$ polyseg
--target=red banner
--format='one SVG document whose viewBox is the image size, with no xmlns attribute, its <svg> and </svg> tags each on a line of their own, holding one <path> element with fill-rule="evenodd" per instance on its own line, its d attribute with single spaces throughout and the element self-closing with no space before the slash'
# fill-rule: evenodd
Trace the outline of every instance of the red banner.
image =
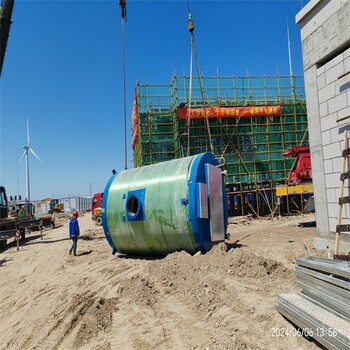
<svg viewBox="0 0 350 350">
<path fill-rule="evenodd" d="M 132 148 L 134 149 L 138 136 L 138 121 L 139 117 L 138 112 L 137 97 L 136 93 L 135 93 L 131 118 L 132 137 Z"/>
<path fill-rule="evenodd" d="M 191 111 L 188 107 L 182 108 L 178 107 L 178 115 L 179 119 L 188 119 L 190 113 L 190 119 L 202 119 L 206 117 L 209 118 L 236 118 L 245 117 L 268 116 L 281 116 L 281 105 L 276 105 L 274 106 L 256 106 L 234 107 L 221 107 L 215 106 L 204 108 L 191 108 Z"/>
</svg>

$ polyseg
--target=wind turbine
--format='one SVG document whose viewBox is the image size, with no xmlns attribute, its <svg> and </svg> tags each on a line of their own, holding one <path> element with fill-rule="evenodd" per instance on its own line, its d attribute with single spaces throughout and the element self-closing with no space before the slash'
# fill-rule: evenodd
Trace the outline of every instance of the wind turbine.
<svg viewBox="0 0 350 350">
<path fill-rule="evenodd" d="M 29 126 L 29 123 L 27 118 L 27 145 L 25 146 L 23 146 L 24 152 L 19 162 L 24 158 L 22 157 L 26 157 L 26 200 L 29 201 L 30 201 L 30 187 L 29 164 L 29 150 L 40 162 L 41 160 L 40 159 L 30 146 Z"/>
</svg>

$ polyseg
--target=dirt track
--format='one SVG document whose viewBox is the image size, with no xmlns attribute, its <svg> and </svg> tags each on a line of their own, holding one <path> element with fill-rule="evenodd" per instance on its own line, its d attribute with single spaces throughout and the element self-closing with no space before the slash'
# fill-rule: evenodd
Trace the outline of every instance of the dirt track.
<svg viewBox="0 0 350 350">
<path fill-rule="evenodd" d="M 307 246 L 314 255 L 326 255 L 311 248 L 316 228 L 298 228 L 297 223 L 307 218 L 298 217 L 259 221 L 246 221 L 229 225 L 230 242 L 219 245 L 205 255 L 197 254 L 192 256 L 184 252 L 173 253 L 165 257 L 150 258 L 113 256 L 101 228 L 94 225 L 88 213 L 80 219 L 82 237 L 78 244 L 78 257 L 68 256 L 70 244 L 67 232 L 67 219 L 61 218 L 61 227 L 45 231 L 43 241 L 37 233 L 32 233 L 17 252 L 14 244 L 0 254 L 0 315 L 0 349 L 210 349 L 318 349 L 317 345 L 302 337 L 294 336 L 276 337 L 276 329 L 291 329 L 292 325 L 275 310 L 277 293 L 298 291 L 295 281 L 294 262 L 296 257 L 308 255 Z"/>
</svg>

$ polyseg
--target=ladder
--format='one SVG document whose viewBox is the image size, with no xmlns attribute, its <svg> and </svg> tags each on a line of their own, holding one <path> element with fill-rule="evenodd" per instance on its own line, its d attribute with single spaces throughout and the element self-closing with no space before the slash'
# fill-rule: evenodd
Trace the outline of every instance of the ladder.
<svg viewBox="0 0 350 350">
<path fill-rule="evenodd" d="M 343 204 L 350 204 L 350 196 L 344 196 L 344 181 L 350 178 L 350 170 L 346 171 L 346 167 L 348 160 L 349 155 L 350 157 L 350 148 L 348 148 L 348 132 L 346 129 L 344 136 L 344 141 L 342 153 L 342 167 L 340 177 L 340 195 L 338 203 L 339 204 L 338 211 L 338 216 L 337 220 L 336 231 L 335 246 L 334 255 L 339 255 L 339 248 L 340 234 L 343 233 L 350 232 L 350 224 L 341 224 L 342 218 L 342 214 Z"/>
</svg>

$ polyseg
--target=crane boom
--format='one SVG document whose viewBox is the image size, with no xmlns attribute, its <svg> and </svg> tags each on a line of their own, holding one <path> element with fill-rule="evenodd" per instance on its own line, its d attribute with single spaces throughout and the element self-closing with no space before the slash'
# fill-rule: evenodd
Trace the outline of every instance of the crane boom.
<svg viewBox="0 0 350 350">
<path fill-rule="evenodd" d="M 10 28 L 12 21 L 11 21 L 14 4 L 14 0 L 2 0 L 1 2 L 0 13 L 0 77 L 1 75 L 2 69 L 8 40 Z"/>
</svg>

